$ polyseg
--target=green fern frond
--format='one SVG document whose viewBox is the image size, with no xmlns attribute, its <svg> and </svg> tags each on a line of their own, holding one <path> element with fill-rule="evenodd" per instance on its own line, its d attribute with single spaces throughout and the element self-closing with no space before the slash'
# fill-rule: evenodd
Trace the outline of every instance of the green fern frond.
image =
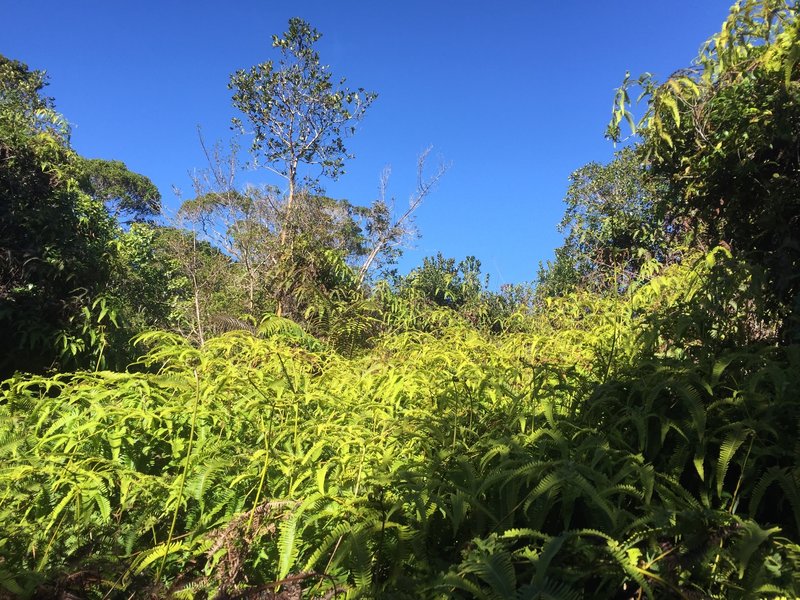
<svg viewBox="0 0 800 600">
<path fill-rule="evenodd" d="M 278 571 L 278 579 L 283 579 L 288 575 L 292 568 L 299 552 L 296 537 L 298 520 L 300 515 L 298 511 L 294 511 L 279 524 L 278 550 L 279 548 Z"/>
<path fill-rule="evenodd" d="M 715 472 L 717 497 L 721 499 L 725 477 L 731 462 L 738 449 L 751 434 L 751 432 L 742 428 L 736 428 L 728 432 L 720 447 L 719 455 Z"/>
</svg>

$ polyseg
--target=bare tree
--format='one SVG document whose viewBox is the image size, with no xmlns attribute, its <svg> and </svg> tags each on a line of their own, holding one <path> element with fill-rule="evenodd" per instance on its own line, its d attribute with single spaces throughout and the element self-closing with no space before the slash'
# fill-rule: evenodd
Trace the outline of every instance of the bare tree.
<svg viewBox="0 0 800 600">
<path fill-rule="evenodd" d="M 410 238 L 415 232 L 412 221 L 412 216 L 447 171 L 450 165 L 440 163 L 433 175 L 426 177 L 424 172 L 426 161 L 433 147 L 429 147 L 419 155 L 417 162 L 417 183 L 415 192 L 410 196 L 408 208 L 393 222 L 389 220 L 382 221 L 373 217 L 371 225 L 371 248 L 358 272 L 358 281 L 362 285 L 369 271 L 373 266 L 380 255 L 386 252 L 388 248 L 400 246 Z M 390 170 L 387 166 L 381 174 L 379 192 L 379 200 L 373 205 L 377 208 L 381 206 L 387 207 L 390 215 L 393 211 L 393 200 L 387 203 L 386 198 Z"/>
</svg>

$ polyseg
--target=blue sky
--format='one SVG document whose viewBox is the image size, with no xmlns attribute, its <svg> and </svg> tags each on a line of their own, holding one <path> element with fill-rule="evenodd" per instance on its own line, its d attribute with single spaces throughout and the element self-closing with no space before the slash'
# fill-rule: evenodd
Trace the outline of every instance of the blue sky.
<svg viewBox="0 0 800 600">
<path fill-rule="evenodd" d="M 609 161 L 615 149 L 603 136 L 615 90 L 628 69 L 634 74 L 649 70 L 662 78 L 691 62 L 703 41 L 718 30 L 728 11 L 729 0 L 639 0 L 544 2 L 540 0 L 360 2 L 251 0 L 210 1 L 0 0 L 0 53 L 48 72 L 58 108 L 73 125 L 73 146 L 84 156 L 122 160 L 133 170 L 149 176 L 161 190 L 167 207 L 175 208 L 174 185 L 190 194 L 189 170 L 204 166 L 195 128 L 201 126 L 208 140 L 228 140 L 230 118 L 235 115 L 227 85 L 230 73 L 274 57 L 270 35 L 283 32 L 290 16 L 304 17 L 324 35 L 318 47 L 323 61 L 352 86 L 377 91 L 379 96 L 348 146 L 356 155 L 339 182 L 322 181 L 329 195 L 365 204 L 376 198 L 380 173 L 387 164 L 393 168 L 389 191 L 402 209 L 414 187 L 416 156 L 433 144 L 432 160 L 441 159 L 452 165 L 442 182 L 418 212 L 417 225 L 422 235 L 400 265 L 404 272 L 438 251 L 458 259 L 474 254 L 491 277 L 491 287 L 535 279 L 538 263 L 548 259 L 562 238 L 556 229 L 570 173 L 589 161 Z M 244 172 L 241 181 L 264 179 Z"/>
</svg>

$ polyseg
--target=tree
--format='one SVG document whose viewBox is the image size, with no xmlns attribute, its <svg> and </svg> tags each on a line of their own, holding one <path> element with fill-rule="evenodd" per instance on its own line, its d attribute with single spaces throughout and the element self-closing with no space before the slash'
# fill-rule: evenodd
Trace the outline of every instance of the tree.
<svg viewBox="0 0 800 600">
<path fill-rule="evenodd" d="M 368 251 L 363 227 L 372 230 L 373 209 L 302 190 L 297 192 L 295 200 L 297 210 L 287 218 L 287 200 L 273 186 L 238 186 L 236 180 L 239 169 L 236 144 L 226 153 L 218 143 L 208 148 L 200 139 L 209 165 L 194 174 L 194 198 L 184 201 L 177 216 L 190 227 L 199 240 L 212 244 L 233 260 L 229 269 L 234 285 L 243 292 L 243 301 L 235 303 L 226 314 L 241 316 L 241 311 L 258 319 L 279 307 L 284 314 L 301 321 L 305 308 L 302 298 L 314 287 L 330 287 L 330 279 L 325 275 L 331 252 L 335 253 L 347 268 L 359 262 Z M 281 233 L 286 226 L 294 232 L 291 244 L 281 245 Z"/>
<path fill-rule="evenodd" d="M 288 185 L 285 220 L 286 225 L 291 223 L 299 188 L 301 167 L 316 166 L 320 171 L 317 175 L 307 174 L 307 183 L 315 182 L 321 175 L 335 179 L 343 172 L 344 160 L 350 157 L 344 143 L 344 136 L 354 133 L 356 124 L 377 95 L 360 88 L 355 92 L 344 86 L 345 80 L 334 83 L 327 66 L 323 66 L 314 45 L 322 35 L 302 19 L 292 18 L 283 37 L 273 36 L 273 46 L 282 54 L 277 64 L 270 60 L 246 70 L 238 70 L 230 78 L 229 89 L 233 90 L 233 103 L 253 129 L 252 153 L 263 158 L 265 167 L 285 179 Z M 280 245 L 286 243 L 291 228 L 283 225 L 280 232 Z M 242 121 L 237 118 L 232 121 L 241 131 L 245 131 Z"/>
<path fill-rule="evenodd" d="M 119 259 L 111 283 L 114 295 L 122 301 L 121 317 L 125 328 L 131 335 L 154 328 L 187 330 L 185 325 L 188 321 L 180 307 L 192 296 L 177 250 L 182 246 L 176 238 L 187 236 L 169 228 L 147 223 L 133 222 L 127 230 L 119 234 L 116 244 Z"/>
<path fill-rule="evenodd" d="M 540 268 L 539 279 L 539 295 L 559 296 L 579 286 L 599 291 L 611 288 L 618 290 L 635 278 L 642 264 L 649 259 L 656 259 L 663 263 L 672 260 L 673 250 L 683 237 L 683 229 L 676 224 L 668 221 L 663 213 L 661 200 L 666 192 L 666 182 L 661 178 L 653 176 L 646 168 L 640 152 L 632 146 L 619 152 L 608 165 L 591 162 L 570 174 L 570 184 L 565 199 L 566 209 L 558 231 L 566 233 L 563 245 L 555 250 L 555 260 Z"/>
<path fill-rule="evenodd" d="M 5 125 L 30 132 L 48 132 L 66 145 L 69 135 L 69 128 L 66 122 L 54 111 L 54 99 L 42 93 L 47 84 L 47 77 L 43 71 L 31 70 L 23 63 L 0 55 L 0 104 Z M 5 130 L 4 135 L 9 135 L 9 131 Z"/>
<path fill-rule="evenodd" d="M 394 199 L 388 203 L 386 199 L 386 191 L 390 172 L 388 167 L 382 172 L 380 186 L 380 196 L 364 214 L 369 217 L 364 229 L 366 230 L 369 248 L 365 258 L 358 271 L 358 280 L 361 285 L 370 271 L 377 264 L 395 262 L 400 252 L 400 245 L 415 232 L 412 221 L 414 213 L 446 172 L 448 165 L 440 164 L 433 175 L 427 178 L 424 174 L 426 160 L 431 150 L 429 146 L 417 159 L 417 184 L 415 192 L 410 196 L 408 209 L 395 220 L 391 217 L 394 206 Z"/>
<path fill-rule="evenodd" d="M 108 206 L 114 219 L 125 217 L 133 221 L 140 221 L 159 214 L 161 209 L 161 195 L 157 187 L 145 176 L 130 171 L 123 162 L 114 160 L 90 159 L 82 159 L 80 166 L 81 173 L 79 180 L 84 191 Z"/>
<path fill-rule="evenodd" d="M 626 78 L 618 93 L 609 134 L 619 140 L 621 120 L 628 119 L 640 137 L 654 174 L 667 178 L 671 192 L 663 198 L 664 210 L 691 223 L 709 244 L 725 243 L 764 272 L 764 291 L 777 317 L 800 316 L 800 180 L 800 154 L 797 143 L 800 126 L 800 22 L 796 0 L 743 0 L 734 6 L 721 32 L 707 41 L 694 65 L 675 73 L 660 84 L 648 74 L 635 81 Z M 629 89 L 636 84 L 642 86 L 647 109 L 637 125 L 630 114 Z"/>
<path fill-rule="evenodd" d="M 413 295 L 418 295 L 422 298 L 436 305 L 455 309 L 459 309 L 470 303 L 474 303 L 480 300 L 484 289 L 488 284 L 488 275 L 481 275 L 481 262 L 472 255 L 457 263 L 454 258 L 445 258 L 440 251 L 435 257 L 424 257 L 422 266 L 412 271 L 401 284 L 401 289 L 405 288 Z"/>
<path fill-rule="evenodd" d="M 115 226 L 102 204 L 80 190 L 77 181 L 80 172 L 78 158 L 69 145 L 69 127 L 53 107 L 53 100 L 43 95 L 46 79 L 44 72 L 30 70 L 22 63 L 0 56 L 0 234 L 0 342 L 5 346 L 0 355 L 0 378 L 17 369 L 32 371 L 42 370 L 64 359 L 78 362 L 92 354 L 92 366 L 100 364 L 104 351 L 105 339 L 101 331 L 112 313 L 103 296 L 113 264 L 113 240 Z"/>
<path fill-rule="evenodd" d="M 186 215 L 181 218 L 181 227 L 155 227 L 151 253 L 157 272 L 170 274 L 169 288 L 173 293 L 170 301 L 174 303 L 173 311 L 169 316 L 169 328 L 177 331 L 189 339 L 202 345 L 214 328 L 215 323 L 222 319 L 237 319 L 246 312 L 245 290 L 241 287 L 235 263 L 217 247 L 200 238 L 196 222 Z"/>
</svg>

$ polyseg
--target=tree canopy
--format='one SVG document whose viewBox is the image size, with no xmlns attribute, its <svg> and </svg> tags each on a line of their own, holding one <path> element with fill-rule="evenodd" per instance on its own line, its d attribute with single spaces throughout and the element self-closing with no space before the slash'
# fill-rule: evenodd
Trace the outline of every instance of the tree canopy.
<svg viewBox="0 0 800 600">
<path fill-rule="evenodd" d="M 88 350 L 85 342 L 76 340 L 99 301 L 112 266 L 110 255 L 114 225 L 102 205 L 79 189 L 80 161 L 70 147 L 68 125 L 55 111 L 52 99 L 43 95 L 46 79 L 44 73 L 30 70 L 23 64 L 0 56 L 0 235 L 0 324 L 5 333 L 1 342 L 5 348 L 0 359 L 0 374 L 7 375 L 18 369 L 38 370 L 58 363 L 59 357 L 79 355 Z"/>
<path fill-rule="evenodd" d="M 637 275 L 642 265 L 652 258 L 668 263 L 684 236 L 684 229 L 670 220 L 664 212 L 667 191 L 666 182 L 649 172 L 639 149 L 627 148 L 617 153 L 613 161 L 606 165 L 590 163 L 571 174 L 569 187 L 565 199 L 566 209 L 558 230 L 566 233 L 564 244 L 555 250 L 555 262 L 540 270 L 539 284 L 545 294 L 559 295 L 581 286 L 599 290 L 624 287 Z"/>
<path fill-rule="evenodd" d="M 110 161 L 99 159 L 82 159 L 80 166 L 80 181 L 82 189 L 88 194 L 107 205 L 115 219 L 127 217 L 133 220 L 142 220 L 159 214 L 161 210 L 161 195 L 158 189 L 146 176 L 131 172 L 123 162 L 114 160 Z"/>
</svg>

